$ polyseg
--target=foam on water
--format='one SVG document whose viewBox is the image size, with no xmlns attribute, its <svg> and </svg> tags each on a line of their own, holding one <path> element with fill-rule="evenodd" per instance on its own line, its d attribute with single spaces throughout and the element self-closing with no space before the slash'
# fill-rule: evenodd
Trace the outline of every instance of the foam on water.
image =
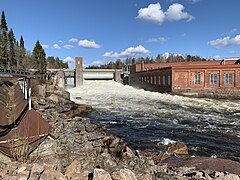
<svg viewBox="0 0 240 180">
<path fill-rule="evenodd" d="M 132 133 L 134 134 L 132 138 L 139 135 L 138 139 L 151 138 L 162 138 L 166 136 L 171 139 L 175 138 L 176 134 L 180 134 L 178 140 L 182 140 L 191 141 L 189 135 L 197 132 L 196 136 L 201 136 L 201 138 L 213 138 L 210 136 L 239 137 L 240 127 L 239 129 L 240 122 L 239 118 L 240 110 L 240 105 L 239 101 L 221 100 L 205 99 L 191 98 L 174 95 L 145 91 L 141 89 L 136 89 L 130 86 L 125 86 L 112 81 L 84 81 L 84 85 L 78 88 L 74 88 L 68 89 L 71 95 L 72 100 L 78 103 L 91 105 L 96 110 L 91 117 L 100 123 L 104 124 L 108 124 L 110 129 L 124 137 L 129 137 L 130 136 L 123 133 Z M 203 133 L 206 133 L 208 137 L 204 137 Z M 193 139 L 198 140 L 198 137 L 193 137 Z M 81 97 L 81 99 L 76 99 L 76 97 Z M 190 144 L 193 142 L 185 142 Z M 174 131 L 179 131 L 178 133 Z"/>
</svg>

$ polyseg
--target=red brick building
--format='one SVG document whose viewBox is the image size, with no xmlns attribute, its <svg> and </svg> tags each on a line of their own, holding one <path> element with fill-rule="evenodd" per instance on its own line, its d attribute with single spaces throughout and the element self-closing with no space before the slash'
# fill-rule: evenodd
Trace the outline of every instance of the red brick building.
<svg viewBox="0 0 240 180">
<path fill-rule="evenodd" d="M 217 60 L 213 61 L 184 62 L 164 63 L 142 64 L 137 64 L 132 67 L 130 74 L 130 84 L 148 90 L 161 92 L 178 93 L 176 94 L 196 93 L 201 96 L 228 97 L 240 97 L 240 67 L 239 60 Z"/>
</svg>

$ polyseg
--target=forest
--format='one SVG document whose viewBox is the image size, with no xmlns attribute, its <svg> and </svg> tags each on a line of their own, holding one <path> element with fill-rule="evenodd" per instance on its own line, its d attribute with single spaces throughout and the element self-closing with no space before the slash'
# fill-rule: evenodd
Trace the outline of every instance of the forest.
<svg viewBox="0 0 240 180">
<path fill-rule="evenodd" d="M 3 10 L 1 15 L 0 30 L 0 69 L 15 70 L 19 71 L 22 70 L 26 71 L 30 69 L 35 69 L 39 73 L 46 73 L 47 68 L 55 69 L 68 68 L 68 64 L 64 62 L 57 57 L 53 57 L 51 56 L 46 58 L 46 54 L 39 40 L 36 42 L 32 52 L 26 49 L 24 45 L 25 44 L 22 34 L 19 40 L 20 41 L 16 40 L 13 29 L 11 27 L 9 30 L 7 23 L 4 11 Z"/>
<path fill-rule="evenodd" d="M 127 58 L 124 60 L 118 59 L 114 62 L 110 61 L 109 63 L 100 65 L 98 66 L 89 66 L 85 68 L 88 69 L 122 69 L 123 67 L 135 64 L 138 64 L 143 62 L 147 64 L 151 63 L 160 62 L 185 62 L 202 61 L 206 61 L 211 59 L 200 58 L 202 57 L 196 56 L 186 55 L 184 56 L 180 55 L 168 54 L 167 56 L 165 55 L 158 54 L 156 58 L 151 57 L 145 57 L 131 58 Z"/>
</svg>

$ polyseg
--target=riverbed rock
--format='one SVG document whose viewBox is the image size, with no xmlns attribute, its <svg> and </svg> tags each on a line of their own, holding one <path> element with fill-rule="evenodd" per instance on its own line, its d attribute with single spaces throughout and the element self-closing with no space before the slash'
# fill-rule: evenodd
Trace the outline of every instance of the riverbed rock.
<svg viewBox="0 0 240 180">
<path fill-rule="evenodd" d="M 175 158 L 177 157 L 172 157 L 165 162 L 167 162 L 169 167 L 173 167 L 177 168 L 184 167 L 194 167 L 197 169 L 195 170 L 204 171 L 208 170 L 222 172 L 226 172 L 234 174 L 240 175 L 240 163 L 238 162 L 227 159 L 216 158 L 204 157 L 181 157 Z"/>
<path fill-rule="evenodd" d="M 98 168 L 94 169 L 93 180 L 112 180 L 112 179 L 109 173 L 106 171 L 102 169 L 96 169 Z"/>
<path fill-rule="evenodd" d="M 111 174 L 113 180 L 137 180 L 136 176 L 135 175 L 131 170 L 127 169 L 121 169 L 121 170 L 113 172 L 112 175 Z"/>
<path fill-rule="evenodd" d="M 66 169 L 65 175 L 69 178 L 70 178 L 78 171 L 78 167 L 80 163 L 78 160 L 74 160 Z"/>
<path fill-rule="evenodd" d="M 55 180 L 53 179 L 60 180 L 67 180 L 67 178 L 59 171 L 48 169 L 46 169 L 40 177 L 40 180 Z"/>
<path fill-rule="evenodd" d="M 92 107 L 87 105 L 80 105 L 74 104 L 69 110 L 64 112 L 64 114 L 70 117 L 73 117 L 78 116 L 82 114 L 86 114 L 91 112 L 92 111 Z"/>
<path fill-rule="evenodd" d="M 133 149 L 129 146 L 120 138 L 107 131 L 105 128 L 91 122 L 90 119 L 82 117 L 79 108 L 80 106 L 58 94 L 54 94 L 59 98 L 57 102 L 47 98 L 39 97 L 35 97 L 33 107 L 52 125 L 51 135 L 34 151 L 30 157 L 31 161 L 25 164 L 17 162 L 0 163 L 0 179 L 21 179 L 27 178 L 31 180 L 40 179 L 66 179 L 87 180 L 91 179 L 100 180 L 104 179 L 115 180 L 154 180 L 162 179 L 166 180 L 177 179 L 195 179 L 220 178 L 224 179 L 238 178 L 238 167 L 240 167 L 238 163 L 232 164 L 227 161 L 206 160 L 199 158 L 193 159 L 189 156 L 179 157 L 175 154 L 183 155 L 187 155 L 187 147 L 183 143 L 177 142 L 176 144 L 164 146 L 161 151 L 157 153 L 145 152 Z M 26 167 L 21 173 L 17 173 L 22 167 Z"/>
<path fill-rule="evenodd" d="M 48 99 L 53 101 L 57 103 L 60 101 L 60 97 L 59 96 L 55 94 L 51 94 L 48 98 Z"/>
<path fill-rule="evenodd" d="M 185 144 L 181 142 L 177 142 L 173 144 L 168 147 L 167 150 L 179 155 L 187 155 L 188 153 L 188 149 L 186 145 L 187 144 Z"/>
</svg>

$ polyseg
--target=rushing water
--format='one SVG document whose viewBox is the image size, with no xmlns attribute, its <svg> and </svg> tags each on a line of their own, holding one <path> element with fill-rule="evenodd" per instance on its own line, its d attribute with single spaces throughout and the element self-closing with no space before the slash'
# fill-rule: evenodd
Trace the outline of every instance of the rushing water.
<svg viewBox="0 0 240 180">
<path fill-rule="evenodd" d="M 71 99 L 76 102 L 82 104 L 87 104 L 93 106 L 94 112 L 87 116 L 97 123 L 104 126 L 117 135 L 122 138 L 134 148 L 150 151 L 160 151 L 161 147 L 154 145 L 158 142 L 167 142 L 171 140 L 181 141 L 187 144 L 190 150 L 190 154 L 195 155 L 203 155 L 229 158 L 240 161 L 240 101 L 203 99 L 183 97 L 179 96 L 146 91 L 128 86 L 121 85 L 113 81 L 85 81 L 83 86 L 78 88 L 71 88 L 67 90 L 71 93 Z M 75 97 L 80 97 L 83 99 L 77 100 Z"/>
</svg>

